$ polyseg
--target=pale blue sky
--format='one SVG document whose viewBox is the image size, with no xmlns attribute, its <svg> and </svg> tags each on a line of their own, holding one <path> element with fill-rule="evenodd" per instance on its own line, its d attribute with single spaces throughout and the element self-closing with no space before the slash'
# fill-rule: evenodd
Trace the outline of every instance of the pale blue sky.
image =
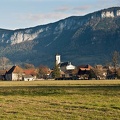
<svg viewBox="0 0 120 120">
<path fill-rule="evenodd" d="M 57 21 L 64 18 L 71 16 L 80 16 L 96 11 L 106 8 L 117 6 L 120 6 L 120 0 L 0 0 L 0 28 L 9 29 L 15 29 L 33 27 L 39 25 L 45 24 Z"/>
</svg>

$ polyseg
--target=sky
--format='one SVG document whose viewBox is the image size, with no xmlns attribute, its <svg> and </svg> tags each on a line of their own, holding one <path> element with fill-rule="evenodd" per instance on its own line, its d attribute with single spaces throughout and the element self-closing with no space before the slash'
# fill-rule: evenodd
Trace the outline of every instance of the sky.
<svg viewBox="0 0 120 120">
<path fill-rule="evenodd" d="M 16 29 L 25 28 L 34 27 L 38 25 L 44 25 L 42 24 L 52 23 L 62 19 L 66 18 L 70 16 L 81 16 L 103 9 L 111 7 L 116 7 L 120 6 L 120 0 L 0 0 L 0 28 L 7 29 L 12 29 L 12 30 Z"/>
</svg>

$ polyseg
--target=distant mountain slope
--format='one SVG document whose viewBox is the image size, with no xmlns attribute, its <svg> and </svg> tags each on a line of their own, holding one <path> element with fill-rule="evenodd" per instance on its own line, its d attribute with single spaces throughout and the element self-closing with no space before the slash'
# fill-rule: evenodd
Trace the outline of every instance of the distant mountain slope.
<svg viewBox="0 0 120 120">
<path fill-rule="evenodd" d="M 53 66 L 54 62 L 54 57 L 56 53 L 58 53 L 62 55 L 62 60 L 65 61 L 70 61 L 76 65 L 83 64 L 91 64 L 104 63 L 108 60 L 110 59 L 110 54 L 115 50 L 120 51 L 120 46 L 119 48 L 120 42 L 120 7 L 112 7 L 114 8 L 110 8 L 102 10 L 83 16 L 74 16 L 61 20 L 57 22 L 30 28 L 14 30 L 8 30 L 0 29 L 0 56 L 4 56 L 8 57 L 11 61 L 16 62 L 25 62 L 32 63 L 36 65 L 44 64 L 49 66 Z"/>
</svg>

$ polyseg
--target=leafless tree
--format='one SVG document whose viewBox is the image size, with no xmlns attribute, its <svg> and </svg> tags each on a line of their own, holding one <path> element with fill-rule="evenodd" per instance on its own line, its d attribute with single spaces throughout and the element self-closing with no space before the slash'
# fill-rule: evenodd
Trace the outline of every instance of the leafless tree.
<svg viewBox="0 0 120 120">
<path fill-rule="evenodd" d="M 1 57 L 0 59 L 0 63 L 4 71 L 6 68 L 6 66 L 9 61 L 9 59 L 5 57 Z"/>
<path fill-rule="evenodd" d="M 117 70 L 117 69 L 119 62 L 119 53 L 120 52 L 114 51 L 112 55 L 112 62 L 114 69 L 114 75 L 115 79 L 116 79 L 118 75 Z"/>
<path fill-rule="evenodd" d="M 115 72 L 117 67 L 118 66 L 119 58 L 119 52 L 115 51 L 114 51 L 112 55 L 112 62 Z"/>
<path fill-rule="evenodd" d="M 32 64 L 26 63 L 24 63 L 24 67 L 27 69 L 31 68 L 35 68 L 36 67 Z"/>
<path fill-rule="evenodd" d="M 38 69 L 38 77 L 41 78 L 46 78 L 49 71 L 49 68 L 47 66 L 41 65 L 40 65 Z"/>
</svg>

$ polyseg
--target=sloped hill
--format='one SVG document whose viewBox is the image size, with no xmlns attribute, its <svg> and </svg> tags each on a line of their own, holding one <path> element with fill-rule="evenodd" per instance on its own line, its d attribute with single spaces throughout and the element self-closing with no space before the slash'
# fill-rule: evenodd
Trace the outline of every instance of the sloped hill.
<svg viewBox="0 0 120 120">
<path fill-rule="evenodd" d="M 83 16 L 73 16 L 59 21 L 54 23 L 49 24 L 30 28 L 14 30 L 7 30 L 1 29 L 0 32 L 0 56 L 4 56 L 8 57 L 11 61 L 16 62 L 25 62 L 32 63 L 36 65 L 44 64 L 49 66 L 53 66 L 54 62 L 54 57 L 56 53 L 58 53 L 62 55 L 62 60 L 65 61 L 70 61 L 76 65 L 83 64 L 90 64 L 105 63 L 105 62 L 110 60 L 110 56 L 112 52 L 116 50 L 120 52 L 120 46 L 119 48 L 120 42 L 120 7 L 112 7 L 114 8 L 110 8 L 102 10 Z"/>
</svg>

